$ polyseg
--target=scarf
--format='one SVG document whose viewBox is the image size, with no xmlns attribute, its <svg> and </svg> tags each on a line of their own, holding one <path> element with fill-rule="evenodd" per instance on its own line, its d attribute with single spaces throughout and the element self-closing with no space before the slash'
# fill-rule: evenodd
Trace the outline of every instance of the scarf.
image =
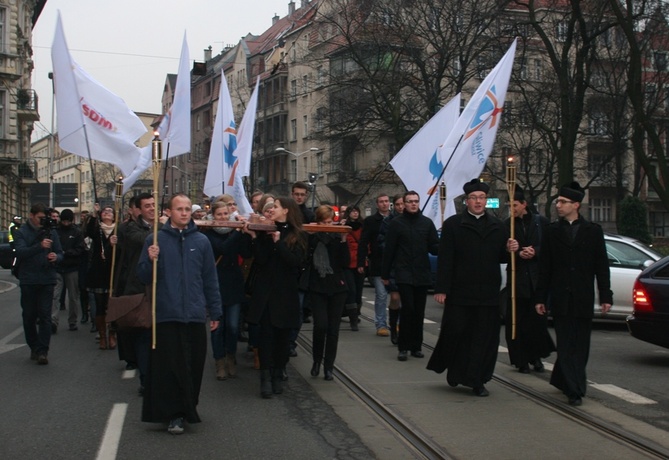
<svg viewBox="0 0 669 460">
<path fill-rule="evenodd" d="M 109 238 L 109 237 L 112 233 L 114 229 L 115 225 L 114 223 L 110 224 L 105 224 L 104 222 L 100 221 L 100 228 L 103 233 L 105 237 Z"/>
<path fill-rule="evenodd" d="M 325 278 L 326 275 L 334 273 L 330 264 L 329 256 L 328 252 L 327 247 L 320 238 L 313 253 L 313 264 L 319 274 L 320 278 Z"/>
</svg>

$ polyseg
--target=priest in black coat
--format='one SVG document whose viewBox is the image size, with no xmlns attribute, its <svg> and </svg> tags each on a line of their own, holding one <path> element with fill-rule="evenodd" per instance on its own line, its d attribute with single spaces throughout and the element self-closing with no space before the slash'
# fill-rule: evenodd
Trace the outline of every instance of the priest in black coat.
<svg viewBox="0 0 669 460">
<path fill-rule="evenodd" d="M 603 231 L 600 226 L 583 218 L 579 212 L 585 192 L 576 181 L 562 187 L 555 203 L 559 219 L 548 226 L 542 240 L 542 252 L 535 308 L 539 314 L 546 314 L 548 303 L 552 313 L 557 341 L 557 358 L 551 378 L 551 383 L 566 395 L 571 405 L 577 406 L 582 404 L 582 398 L 586 392 L 586 366 L 588 361 L 595 294 L 594 285 L 596 281 L 603 314 L 609 311 L 613 300 L 610 285 L 610 273 Z"/>
</svg>

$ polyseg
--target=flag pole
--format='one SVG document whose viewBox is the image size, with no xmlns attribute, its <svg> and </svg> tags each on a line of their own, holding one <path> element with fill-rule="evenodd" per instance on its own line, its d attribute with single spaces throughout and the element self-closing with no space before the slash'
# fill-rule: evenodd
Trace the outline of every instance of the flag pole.
<svg viewBox="0 0 669 460">
<path fill-rule="evenodd" d="M 120 217 L 121 203 L 123 195 L 123 177 L 119 176 L 116 182 L 115 195 L 115 222 L 114 226 L 113 235 L 116 235 L 118 238 L 118 230 Z M 111 298 L 113 295 L 113 286 L 117 248 L 117 244 L 114 244 L 112 248 L 112 254 L 110 274 L 109 291 L 109 297 Z"/>
<path fill-rule="evenodd" d="M 91 172 L 91 176 L 93 185 L 94 199 L 94 203 L 98 203 L 97 190 L 96 182 L 95 177 L 95 169 L 93 164 L 87 130 L 85 122 L 82 124 L 83 128 L 86 146 Z"/>
<path fill-rule="evenodd" d="M 164 201 L 166 196 L 166 192 L 165 188 L 163 188 L 163 192 L 161 200 L 160 209 L 161 213 L 164 209 Z M 169 143 L 168 141 L 167 146 L 165 158 L 165 162 L 167 165 L 167 160 L 169 159 L 170 141 Z M 164 171 L 163 180 L 163 185 L 167 184 L 167 166 Z M 154 198 L 156 203 L 157 203 L 157 195 L 156 194 Z"/>
<path fill-rule="evenodd" d="M 507 160 L 506 177 L 507 189 L 509 197 L 509 201 L 511 205 L 510 210 L 510 238 L 515 240 L 515 217 L 513 211 L 514 198 L 516 187 L 516 165 L 514 161 L 514 157 L 510 156 Z M 511 303 L 512 325 L 512 340 L 515 340 L 516 336 L 516 265 L 515 252 L 510 252 L 511 272 Z"/>
<path fill-rule="evenodd" d="M 159 138 L 156 132 L 152 144 L 153 178 L 153 189 L 154 201 L 159 195 L 160 167 L 160 163 L 162 155 L 162 142 Z M 158 260 L 156 257 L 153 261 L 152 296 L 152 349 L 156 349 L 156 304 L 157 282 L 157 266 Z M 158 236 L 159 214 L 157 207 L 154 212 L 153 233 L 153 244 L 158 246 Z"/>
<path fill-rule="evenodd" d="M 443 176 L 453 157 L 464 137 L 464 132 L 458 140 L 457 144 L 453 149 L 448 159 L 434 185 L 432 189 L 436 189 L 439 185 L 440 181 L 441 181 Z M 428 203 L 427 199 L 420 212 L 423 213 Z"/>
</svg>

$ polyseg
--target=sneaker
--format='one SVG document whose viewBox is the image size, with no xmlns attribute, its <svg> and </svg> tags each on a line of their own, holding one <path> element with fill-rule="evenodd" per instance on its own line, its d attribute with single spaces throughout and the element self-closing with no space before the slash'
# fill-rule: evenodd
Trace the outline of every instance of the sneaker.
<svg viewBox="0 0 669 460">
<path fill-rule="evenodd" d="M 178 434 L 182 434 L 184 431 L 184 421 L 183 417 L 177 417 L 179 418 L 172 419 L 169 423 L 167 431 L 172 434 L 176 435 Z"/>
<path fill-rule="evenodd" d="M 398 360 L 401 361 L 407 361 L 408 357 L 408 355 L 407 351 L 399 351 L 398 356 Z"/>
<path fill-rule="evenodd" d="M 40 354 L 37 359 L 37 363 L 41 365 L 47 365 L 48 363 L 48 359 L 46 354 Z"/>
<path fill-rule="evenodd" d="M 383 327 L 377 329 L 376 335 L 379 336 L 384 337 L 388 337 L 390 334 L 389 330 L 387 328 Z"/>
<path fill-rule="evenodd" d="M 70 324 L 69 327 L 69 331 L 76 331 L 78 330 L 78 326 L 77 328 L 76 322 L 75 324 Z"/>
</svg>

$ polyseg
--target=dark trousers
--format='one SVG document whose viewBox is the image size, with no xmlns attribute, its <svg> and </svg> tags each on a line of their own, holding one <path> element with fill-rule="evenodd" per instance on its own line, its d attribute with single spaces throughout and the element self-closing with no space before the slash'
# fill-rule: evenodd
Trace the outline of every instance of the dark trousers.
<svg viewBox="0 0 669 460">
<path fill-rule="evenodd" d="M 576 318 L 564 316 L 555 316 L 554 321 L 554 327 L 556 335 L 557 351 L 557 359 L 551 377 L 550 383 L 569 397 L 581 397 L 586 395 L 586 367 L 589 357 L 590 341 L 592 322 L 591 318 Z"/>
<path fill-rule="evenodd" d="M 54 285 L 21 285 L 21 302 L 23 325 L 26 342 L 32 351 L 38 354 L 46 354 L 49 350 L 52 324 L 51 319 L 51 308 L 53 299 Z M 36 323 L 39 318 L 39 327 Z"/>
<path fill-rule="evenodd" d="M 270 315 L 269 308 L 265 308 L 259 323 L 259 338 L 258 349 L 260 365 L 260 370 L 280 369 L 284 368 L 288 362 L 289 356 L 289 347 L 291 332 L 291 328 L 277 328 L 272 325 Z"/>
<path fill-rule="evenodd" d="M 398 337 L 398 349 L 401 351 L 421 351 L 423 339 L 423 326 L 427 295 L 427 286 L 414 286 L 407 284 L 399 283 L 397 284 L 402 306 L 401 311 L 401 325 Z"/>
<path fill-rule="evenodd" d="M 331 295 L 311 292 L 309 295 L 314 323 L 313 334 L 313 359 L 314 363 L 321 363 L 324 357 L 324 368 L 329 369 L 333 368 L 337 352 L 339 332 L 342 314 L 347 296 L 347 292 L 342 292 Z"/>
<path fill-rule="evenodd" d="M 513 339 L 513 319 L 511 301 L 510 296 L 507 300 L 507 305 L 505 334 L 510 361 L 518 368 L 532 364 L 538 360 L 549 356 L 551 352 L 555 351 L 555 347 L 547 327 L 547 316 L 538 314 L 535 309 L 535 302 L 528 298 L 516 298 L 516 335 Z"/>
<path fill-rule="evenodd" d="M 362 304 L 362 295 L 365 275 L 358 273 L 357 269 L 352 269 L 348 268 L 344 270 L 344 276 L 348 292 L 345 304 Z"/>
</svg>

